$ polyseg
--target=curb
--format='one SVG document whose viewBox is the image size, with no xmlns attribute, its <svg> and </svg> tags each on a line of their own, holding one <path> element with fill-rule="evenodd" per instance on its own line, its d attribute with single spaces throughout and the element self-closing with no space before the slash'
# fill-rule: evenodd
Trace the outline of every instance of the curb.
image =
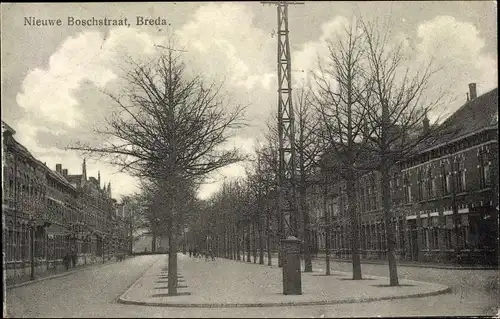
<svg viewBox="0 0 500 319">
<path fill-rule="evenodd" d="M 84 267 L 82 267 L 79 269 L 66 272 L 59 274 L 54 275 L 45 277 L 41 277 L 34 280 L 30 280 L 22 283 L 6 286 L 6 290 L 8 290 L 37 283 L 42 281 L 49 280 L 62 277 L 71 275 L 87 269 L 91 269 L 99 267 L 104 267 L 109 266 L 114 264 L 119 261 L 114 261 L 114 262 L 103 264 L 95 264 Z"/>
<path fill-rule="evenodd" d="M 145 275 L 156 263 L 155 263 L 147 269 L 145 273 L 138 278 L 117 300 L 119 303 L 131 305 L 180 308 L 228 308 L 261 307 L 278 307 L 299 306 L 322 305 L 349 304 L 356 303 L 377 302 L 375 301 L 402 299 L 417 298 L 440 295 L 448 293 L 452 291 L 451 287 L 440 285 L 444 287 L 434 291 L 422 293 L 417 293 L 400 296 L 370 297 L 366 298 L 350 298 L 338 300 L 299 301 L 295 302 L 250 303 L 184 303 L 152 302 L 135 300 L 126 298 L 127 293 L 135 287 Z M 371 276 L 364 276 L 364 278 L 385 278 L 387 277 Z"/>
<path fill-rule="evenodd" d="M 496 270 L 500 269 L 498 266 L 481 266 L 477 267 L 469 266 L 452 266 L 429 264 L 413 264 L 397 263 L 397 267 L 403 267 L 426 268 L 440 269 L 457 270 Z M 366 260 L 362 260 L 360 264 L 365 264 L 386 265 L 387 261 L 383 262 Z M 335 259 L 330 259 L 330 262 L 342 262 L 351 263 L 353 260 Z M 324 258 L 320 259 L 319 260 L 324 262 Z"/>
<path fill-rule="evenodd" d="M 125 290 L 125 292 L 120 295 L 117 299 L 118 302 L 122 302 L 122 298 L 124 300 L 129 300 L 123 297 L 130 292 L 142 279 L 151 268 L 161 261 L 163 260 L 161 258 L 155 262 L 150 266 L 148 267 L 144 273 L 140 275 L 138 279 L 130 286 Z"/>
<path fill-rule="evenodd" d="M 182 308 L 232 308 L 255 307 L 278 307 L 299 306 L 322 305 L 349 304 L 356 303 L 363 303 L 387 300 L 404 299 L 426 297 L 449 293 L 451 290 L 450 286 L 436 291 L 425 293 L 418 293 L 409 295 L 401 296 L 376 297 L 366 298 L 350 298 L 342 300 L 325 300 L 315 301 L 293 302 L 261 303 L 216 303 L 212 304 L 202 303 L 159 303 L 133 300 L 124 298 L 122 296 L 118 298 L 118 301 L 123 304 L 148 306 Z"/>
</svg>

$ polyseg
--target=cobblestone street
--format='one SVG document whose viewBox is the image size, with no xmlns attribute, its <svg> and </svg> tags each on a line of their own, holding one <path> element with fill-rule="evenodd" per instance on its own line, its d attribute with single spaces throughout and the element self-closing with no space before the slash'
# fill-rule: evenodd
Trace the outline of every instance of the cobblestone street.
<svg viewBox="0 0 500 319">
<path fill-rule="evenodd" d="M 344 317 L 361 316 L 448 315 L 495 315 L 498 307 L 496 303 L 493 287 L 493 282 L 498 279 L 498 270 L 453 271 L 442 269 L 432 269 L 400 267 L 400 277 L 449 284 L 454 292 L 429 297 L 346 304 L 285 307 L 219 308 L 178 308 L 130 305 L 118 303 L 117 299 L 155 263 L 167 260 L 165 255 L 134 257 L 121 262 L 83 270 L 71 275 L 44 281 L 22 287 L 7 290 L 7 304 L 10 317 L 235 317 Z M 181 264 L 186 263 L 197 269 L 227 267 L 232 264 L 236 267 L 248 267 L 258 275 L 270 270 L 268 266 L 251 264 L 237 265 L 244 262 L 227 261 L 222 259 L 206 262 L 202 259 L 195 260 L 180 253 Z M 386 265 L 363 265 L 363 270 L 366 275 L 384 275 Z M 228 279 L 223 282 L 211 282 L 209 277 L 203 284 L 220 287 L 220 291 L 231 286 L 232 269 L 227 269 Z M 350 263 L 332 263 L 332 271 L 349 271 Z M 187 268 L 178 270 L 183 276 L 186 284 L 189 288 L 191 279 Z M 321 263 L 316 260 L 314 268 L 321 269 Z M 302 276 L 312 276 L 310 273 Z"/>
</svg>

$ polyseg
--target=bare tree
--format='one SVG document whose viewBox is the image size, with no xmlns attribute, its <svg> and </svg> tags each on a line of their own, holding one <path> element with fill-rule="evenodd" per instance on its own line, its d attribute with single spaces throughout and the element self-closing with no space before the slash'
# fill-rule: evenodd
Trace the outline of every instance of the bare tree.
<svg viewBox="0 0 500 319">
<path fill-rule="evenodd" d="M 135 241 L 140 237 L 136 234 L 138 230 L 145 227 L 147 222 L 147 218 L 144 207 L 145 205 L 142 194 L 138 193 L 134 193 L 134 194 L 122 197 L 122 203 L 125 207 L 127 214 L 126 219 L 129 226 L 128 233 L 128 242 L 130 246 L 128 249 L 130 254 L 132 253 L 132 246 Z"/>
<path fill-rule="evenodd" d="M 319 73 L 313 75 L 313 101 L 321 119 L 322 135 L 328 147 L 335 155 L 335 159 L 341 163 L 338 173 L 345 182 L 348 202 L 347 209 L 347 215 L 350 221 L 351 229 L 351 247 L 353 271 L 353 279 L 358 280 L 362 279 L 359 251 L 359 224 L 358 211 L 356 205 L 355 185 L 363 155 L 361 144 L 365 142 L 361 138 L 366 110 L 362 105 L 370 92 L 369 88 L 371 84 L 364 75 L 362 37 L 352 25 L 345 28 L 343 33 L 334 41 L 328 43 L 329 54 L 326 67 L 319 63 Z"/>
<path fill-rule="evenodd" d="M 366 46 L 365 56 L 368 63 L 365 75 L 372 84 L 372 93 L 368 96 L 365 104 L 366 110 L 366 137 L 369 141 L 363 145 L 369 155 L 372 168 L 380 173 L 381 177 L 380 184 L 382 203 L 387 239 L 387 249 L 390 279 L 390 286 L 398 285 L 397 267 L 394 252 L 396 245 L 396 236 L 394 226 L 395 218 L 392 208 L 390 189 L 390 179 L 391 169 L 399 162 L 435 136 L 444 133 L 445 126 L 430 125 L 427 115 L 435 110 L 439 103 L 445 97 L 441 92 L 430 99 L 428 92 L 431 78 L 440 70 L 431 61 L 415 71 L 411 71 L 407 62 L 407 56 L 404 52 L 403 42 L 391 43 L 390 30 L 390 24 L 380 25 L 374 22 L 368 23 L 361 20 L 364 42 Z M 438 116 L 436 123 L 440 120 Z"/>
<path fill-rule="evenodd" d="M 238 150 L 223 148 L 234 130 L 243 127 L 243 107 L 229 105 L 221 91 L 221 87 L 214 84 L 206 86 L 200 76 L 189 78 L 186 74 L 184 65 L 172 49 L 147 63 L 130 61 L 130 66 L 124 77 L 126 84 L 121 95 L 106 92 L 118 109 L 107 121 L 107 128 L 96 132 L 107 137 L 107 143 L 99 146 L 77 145 L 70 148 L 98 155 L 133 175 L 154 182 L 157 188 L 162 194 L 163 205 L 171 211 L 168 227 L 171 238 L 169 260 L 169 294 L 175 295 L 177 291 L 177 237 L 179 229 L 179 221 L 184 210 L 182 201 L 191 196 L 193 187 L 199 184 L 210 172 L 243 159 Z"/>
</svg>

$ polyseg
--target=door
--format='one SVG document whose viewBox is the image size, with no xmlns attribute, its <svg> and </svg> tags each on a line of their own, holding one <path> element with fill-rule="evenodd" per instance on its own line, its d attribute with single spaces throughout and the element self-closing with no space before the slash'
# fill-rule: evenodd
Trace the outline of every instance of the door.
<svg viewBox="0 0 500 319">
<path fill-rule="evenodd" d="M 410 247 L 410 257 L 412 261 L 418 261 L 419 248 L 418 241 L 418 232 L 416 222 L 416 220 L 408 220 L 409 239 Z"/>
</svg>

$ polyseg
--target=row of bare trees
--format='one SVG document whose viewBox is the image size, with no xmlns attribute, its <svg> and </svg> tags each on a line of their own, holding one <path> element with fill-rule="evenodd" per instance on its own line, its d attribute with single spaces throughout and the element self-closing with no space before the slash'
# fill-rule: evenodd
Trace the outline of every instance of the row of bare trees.
<svg viewBox="0 0 500 319">
<path fill-rule="evenodd" d="M 394 251 L 396 242 L 393 224 L 395 219 L 390 192 L 390 176 L 397 163 L 406 158 L 421 145 L 428 143 L 438 134 L 453 134 L 442 126 L 430 125 L 427 115 L 433 111 L 436 123 L 440 120 L 435 109 L 444 98 L 444 94 L 438 92 L 428 93 L 432 77 L 439 71 L 431 61 L 418 67 L 412 65 L 403 41 L 399 42 L 392 37 L 389 24 L 383 25 L 358 19 L 350 24 L 333 39 L 328 40 L 328 55 L 318 60 L 317 70 L 312 72 L 309 84 L 295 93 L 295 146 L 297 157 L 296 189 L 304 259 L 306 272 L 312 271 L 311 253 L 312 235 L 310 199 L 323 198 L 323 211 L 327 210 L 328 187 L 334 187 L 340 181 L 345 187 L 347 198 L 347 215 L 350 225 L 351 251 L 354 280 L 362 279 L 360 256 L 359 223 L 360 219 L 356 183 L 363 174 L 375 171 L 380 175 L 379 185 L 387 244 L 390 285 L 399 285 Z M 234 237 L 240 245 L 247 247 L 253 229 L 257 230 L 253 238 L 255 250 L 260 252 L 262 264 L 264 251 L 270 253 L 271 241 L 278 242 L 279 224 L 276 208 L 276 177 L 278 173 L 277 152 L 277 130 L 273 120 L 265 142 L 256 148 L 256 155 L 244 181 L 237 187 L 226 182 L 221 191 L 214 197 L 213 214 L 219 214 L 219 223 L 227 222 L 224 216 L 231 216 L 228 220 L 237 220 Z M 329 246 L 331 222 L 325 212 L 327 269 L 329 275 Z M 323 189 L 322 194 L 316 194 L 318 187 Z M 234 203 L 222 208 L 222 203 Z"/>
<path fill-rule="evenodd" d="M 116 109 L 107 120 L 106 127 L 96 131 L 106 139 L 106 143 L 98 145 L 73 145 L 73 149 L 88 152 L 121 167 L 123 171 L 141 179 L 151 228 L 155 234 L 169 236 L 170 252 L 176 252 L 181 231 L 187 224 L 199 234 L 194 244 L 217 250 L 219 255 L 239 259 L 244 251 L 248 261 L 252 252 L 255 260 L 259 251 L 259 262 L 264 264 L 264 252 L 267 251 L 269 264 L 271 248 L 279 244 L 280 222 L 276 207 L 278 166 L 277 120 L 271 123 L 264 143 L 258 143 L 245 180 L 227 182 L 214 197 L 206 201 L 196 200 L 196 192 L 209 173 L 245 159 L 237 149 L 227 149 L 226 144 L 233 133 L 244 126 L 242 107 L 227 103 L 219 85 L 205 85 L 201 78 L 188 76 L 179 56 L 168 48 L 167 52 L 148 62 L 129 61 L 120 94 L 106 92 Z M 394 42 L 390 34 L 390 28 L 358 20 L 358 24 L 352 23 L 328 43 L 328 55 L 318 61 L 318 69 L 312 73 L 309 83 L 294 96 L 296 102 L 295 145 L 298 161 L 296 178 L 298 210 L 306 271 L 312 271 L 311 243 L 310 199 L 318 185 L 323 187 L 323 210 L 326 210 L 327 187 L 340 180 L 346 185 L 352 244 L 353 279 L 362 279 L 359 253 L 359 211 L 356 201 L 356 180 L 366 172 L 377 171 L 382 175 L 380 185 L 387 238 L 391 286 L 398 284 L 394 246 L 393 213 L 389 191 L 389 173 L 394 165 L 433 135 L 436 126 L 428 125 L 422 131 L 421 124 L 443 96 L 428 99 L 425 93 L 436 70 L 430 63 L 415 71 L 408 65 L 403 44 Z M 169 254 L 169 294 L 177 294 L 177 254 Z M 328 233 L 332 223 L 327 219 L 325 225 Z"/>
<path fill-rule="evenodd" d="M 129 63 L 122 78 L 123 86 L 120 92 L 104 92 L 110 99 L 114 112 L 107 118 L 105 127 L 96 129 L 97 134 L 105 138 L 105 142 L 95 145 L 78 143 L 70 148 L 88 153 L 119 167 L 125 172 L 141 179 L 143 191 L 143 202 L 147 207 L 146 219 L 155 235 L 164 235 L 169 236 L 168 292 L 171 296 L 177 294 L 177 251 L 182 229 L 193 218 L 190 213 L 203 210 L 203 205 L 196 200 L 196 195 L 199 185 L 204 182 L 208 174 L 227 165 L 238 162 L 243 159 L 238 150 L 226 147 L 227 142 L 235 130 L 244 127 L 244 107 L 229 104 L 219 85 L 205 83 L 201 77 L 188 75 L 184 64 L 175 50 L 166 47 L 167 51 L 159 51 L 155 57 L 146 62 L 129 59 Z"/>
</svg>

